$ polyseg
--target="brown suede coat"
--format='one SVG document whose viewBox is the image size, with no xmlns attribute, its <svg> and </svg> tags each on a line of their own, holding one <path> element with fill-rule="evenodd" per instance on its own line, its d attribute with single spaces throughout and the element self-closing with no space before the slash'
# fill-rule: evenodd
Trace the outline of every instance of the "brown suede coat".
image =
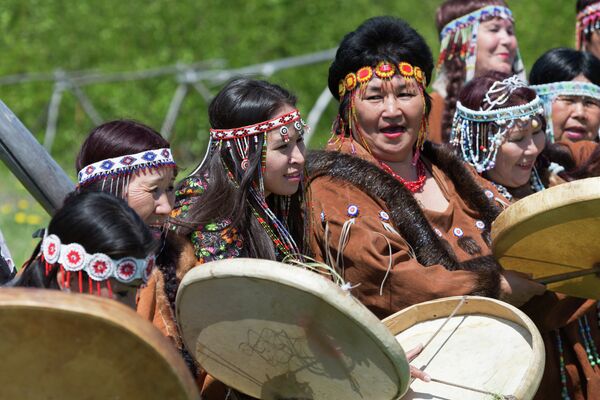
<svg viewBox="0 0 600 400">
<path fill-rule="evenodd" d="M 382 318 L 413 304 L 439 298 L 457 295 L 474 294 L 497 297 L 499 290 L 499 266 L 488 258 L 476 268 L 464 262 L 492 254 L 483 234 L 482 224 L 486 225 L 484 216 L 465 201 L 466 193 L 459 194 L 454 183 L 439 167 L 425 159 L 427 166 L 449 203 L 447 211 L 437 212 L 420 209 L 413 197 L 400 183 L 391 178 L 392 193 L 404 191 L 414 204 L 409 204 L 418 210 L 412 210 L 402 200 L 396 206 L 389 204 L 382 198 L 358 187 L 356 183 L 334 176 L 327 172 L 316 174 L 311 163 L 312 154 L 309 158 L 310 187 L 311 193 L 310 212 L 312 229 L 310 235 L 311 250 L 317 260 L 334 264 L 343 272 L 346 281 L 353 285 L 360 285 L 351 291 L 359 300 L 378 316 Z M 389 176 L 376 165 L 376 160 L 356 143 L 346 141 L 338 151 L 344 154 L 355 153 L 349 160 L 361 158 L 362 162 L 354 175 L 363 175 L 367 181 L 381 189 L 381 184 L 375 180 L 377 174 Z M 423 225 L 417 232 L 409 232 L 394 221 L 394 215 L 399 220 L 407 220 L 410 216 L 413 212 L 415 220 Z M 463 236 L 471 238 L 478 250 L 470 254 L 458 244 L 460 238 L 454 233 L 459 228 Z M 357 206 L 358 213 L 350 227 L 348 238 L 344 246 L 340 241 L 344 227 L 352 219 L 348 214 L 349 206 Z M 469 175 L 482 196 L 484 191 L 476 184 L 486 185 L 485 181 L 463 166 L 464 175 Z M 494 197 L 501 197 L 489 184 L 485 189 Z M 422 235 L 429 235 L 428 244 L 422 239 Z M 381 219 L 387 216 L 391 218 L 387 223 Z M 422 251 L 425 246 L 431 246 L 430 251 Z M 371 163 L 373 171 L 365 170 Z"/>
</svg>

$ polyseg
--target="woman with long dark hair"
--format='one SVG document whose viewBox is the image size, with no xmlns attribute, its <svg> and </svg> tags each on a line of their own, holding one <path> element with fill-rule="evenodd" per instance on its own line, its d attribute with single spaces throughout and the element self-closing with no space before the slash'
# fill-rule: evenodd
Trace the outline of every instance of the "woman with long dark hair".
<svg viewBox="0 0 600 400">
<path fill-rule="evenodd" d="M 180 280 L 188 270 L 197 265 L 216 260 L 238 257 L 248 257 L 284 261 L 290 258 L 301 259 L 305 252 L 304 191 L 304 150 L 303 135 L 306 128 L 295 105 L 297 99 L 283 87 L 264 81 L 242 78 L 229 82 L 215 97 L 209 106 L 210 140 L 205 158 L 195 171 L 180 183 L 176 192 L 176 205 L 169 222 L 169 237 L 175 237 L 183 243 L 175 274 Z M 143 291 L 138 304 L 138 312 L 146 316 L 181 348 L 183 346 L 172 311 L 178 282 L 168 286 L 160 271 L 155 273 L 156 279 Z M 223 399 L 230 390 L 200 370 L 199 379 L 204 399 Z"/>
<path fill-rule="evenodd" d="M 473 78 L 491 71 L 496 71 L 508 74 L 518 74 L 524 81 L 525 73 L 514 31 L 514 18 L 505 0 L 446 0 L 438 9 L 436 15 L 436 26 L 440 35 L 441 47 L 437 65 L 437 76 L 432 86 L 434 90 L 432 94 L 432 108 L 429 119 L 430 125 L 430 140 L 437 143 L 448 143 L 457 99 L 462 86 Z"/>
<path fill-rule="evenodd" d="M 56 212 L 31 256 L 18 275 L 5 286 L 48 288 L 75 292 L 95 294 L 105 297 L 111 297 L 135 309 L 135 296 L 138 288 L 147 281 L 154 265 L 155 254 L 158 244 L 153 238 L 151 232 L 142 220 L 124 201 L 106 193 L 86 192 L 71 194 L 65 201 L 63 207 Z"/>
</svg>

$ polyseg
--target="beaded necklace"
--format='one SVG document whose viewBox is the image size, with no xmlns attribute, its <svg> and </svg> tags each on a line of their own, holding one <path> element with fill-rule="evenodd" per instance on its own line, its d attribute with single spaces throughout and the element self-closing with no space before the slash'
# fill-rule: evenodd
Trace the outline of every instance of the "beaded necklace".
<svg viewBox="0 0 600 400">
<path fill-rule="evenodd" d="M 555 332 L 558 350 L 559 350 L 560 375 L 561 385 L 562 387 L 561 392 L 561 396 L 563 400 L 571 400 L 568 392 L 567 383 L 566 371 L 564 357 L 563 347 L 561 338 L 559 330 L 556 330 Z"/>
<path fill-rule="evenodd" d="M 424 164 L 419 158 L 416 166 L 418 178 L 414 181 L 408 181 L 403 178 L 399 175 L 394 172 L 391 167 L 382 161 L 379 161 L 380 166 L 388 173 L 405 186 L 409 190 L 413 193 L 421 192 L 424 186 L 426 178 L 426 172 Z"/>
<path fill-rule="evenodd" d="M 537 171 L 534 167 L 530 179 L 530 187 L 534 193 L 536 193 L 545 189 Z M 493 181 L 490 181 L 496 188 L 500 194 L 504 196 L 508 201 L 513 201 L 513 196 L 506 187 Z"/>
</svg>

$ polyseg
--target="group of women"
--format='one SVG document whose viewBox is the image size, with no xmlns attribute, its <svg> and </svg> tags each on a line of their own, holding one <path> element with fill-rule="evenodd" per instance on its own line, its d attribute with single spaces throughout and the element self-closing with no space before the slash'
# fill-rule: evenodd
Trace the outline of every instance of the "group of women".
<svg viewBox="0 0 600 400">
<path fill-rule="evenodd" d="M 314 259 L 335 268 L 352 287 L 351 293 L 381 319 L 415 303 L 449 296 L 470 294 L 498 298 L 521 308 L 535 321 L 546 343 L 545 373 L 536 399 L 592 399 L 600 397 L 600 358 L 595 350 L 600 344 L 597 302 L 550 292 L 524 274 L 503 269 L 495 260 L 490 247 L 490 225 L 501 211 L 518 200 L 552 185 L 600 174 L 598 135 L 600 124 L 600 62 L 592 53 L 600 41 L 600 2 L 578 0 L 578 49 L 551 49 L 534 64 L 528 86 L 515 35 L 513 15 L 503 0 L 446 0 L 435 16 L 442 44 L 431 95 L 426 91 L 435 69 L 431 52 L 422 36 L 406 22 L 394 17 L 373 17 L 343 38 L 329 70 L 328 87 L 340 105 L 326 150 L 306 153 L 303 136 L 307 128 L 296 106 L 296 98 L 288 90 L 269 82 L 243 78 L 230 81 L 209 105 L 210 139 L 206 155 L 198 168 L 175 187 L 177 168 L 166 140 L 144 124 L 125 120 L 108 122 L 91 131 L 77 158 L 79 187 L 40 235 L 41 240 L 27 264 L 8 285 L 46 287 L 110 296 L 128 303 L 172 340 L 196 376 L 205 399 L 244 398 L 205 373 L 182 343 L 175 315 L 175 295 L 184 273 L 207 262 L 241 256 L 281 261 Z M 136 303 L 132 294 L 143 284 Z"/>
</svg>

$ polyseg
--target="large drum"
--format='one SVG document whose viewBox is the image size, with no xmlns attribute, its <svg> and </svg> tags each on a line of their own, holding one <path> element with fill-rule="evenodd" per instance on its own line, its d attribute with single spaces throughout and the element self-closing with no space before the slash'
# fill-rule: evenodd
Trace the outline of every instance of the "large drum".
<svg viewBox="0 0 600 400">
<path fill-rule="evenodd" d="M 449 399 L 472 400 L 513 399 L 524 400 L 531 399 L 539 386 L 544 371 L 545 351 L 541 336 L 531 320 L 522 312 L 509 304 L 493 299 L 471 296 L 445 298 L 418 304 L 405 309 L 383 320 L 404 348 L 412 348 L 423 343 L 426 347 L 410 364 L 425 371 L 433 378 L 432 382 L 414 381 L 403 399 L 445 400 Z"/>
<path fill-rule="evenodd" d="M 555 291 L 582 298 L 600 299 L 600 269 L 595 266 L 600 260 L 600 178 L 589 178 L 564 184 L 533 194 L 513 204 L 500 214 L 492 226 L 493 254 L 504 268 L 532 274 L 534 279 L 547 284 L 549 289 Z"/>
<path fill-rule="evenodd" d="M 405 393 L 409 382 L 409 366 L 403 349 L 393 336 L 370 311 L 345 291 L 327 279 L 313 272 L 272 261 L 251 259 L 232 259 L 203 264 L 187 273 L 181 283 L 177 296 L 177 316 L 186 345 L 207 372 L 227 385 L 253 397 L 264 399 L 371 399 L 396 399 Z"/>
<path fill-rule="evenodd" d="M 185 364 L 172 345 L 148 322 L 139 317 L 135 312 L 113 300 L 82 294 L 69 294 L 54 290 L 21 288 L 1 288 L 0 293 L 0 352 L 2 359 L 0 366 L 0 398 L 8 399 L 199 399 L 197 387 Z"/>
</svg>

